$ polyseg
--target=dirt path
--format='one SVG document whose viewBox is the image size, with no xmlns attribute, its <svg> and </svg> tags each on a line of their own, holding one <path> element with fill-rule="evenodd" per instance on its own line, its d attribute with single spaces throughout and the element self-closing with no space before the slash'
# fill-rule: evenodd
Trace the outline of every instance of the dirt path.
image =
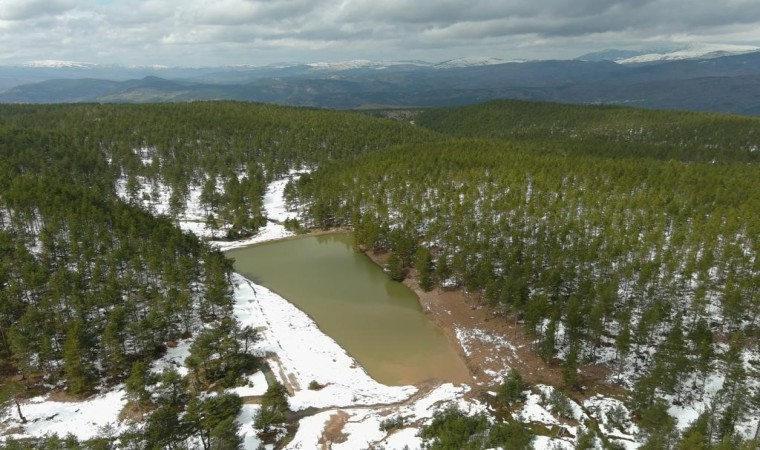
<svg viewBox="0 0 760 450">
<path fill-rule="evenodd" d="M 305 418 L 329 411 L 336 411 L 325 422 L 319 440 L 320 448 L 329 449 L 334 444 L 345 442 L 348 437 L 343 431 L 343 427 L 349 422 L 352 415 L 348 413 L 355 411 L 368 410 L 398 409 L 415 403 L 433 391 L 441 383 L 435 382 L 428 382 L 417 386 L 418 390 L 407 398 L 398 402 L 368 404 L 364 405 L 330 406 L 317 408 L 311 407 L 289 413 L 286 420 L 290 424 L 287 428 L 289 433 L 283 442 L 287 442 L 294 437 L 300 421 Z M 250 403 L 257 403 L 258 398 L 250 397 Z"/>
<path fill-rule="evenodd" d="M 422 384 L 417 386 L 418 390 L 407 398 L 396 402 L 367 404 L 363 405 L 335 405 L 317 408 L 311 407 L 291 413 L 288 418 L 293 420 L 297 420 L 324 412 L 334 410 L 341 410 L 345 411 L 358 410 L 367 410 L 385 408 L 398 408 L 410 405 L 416 402 L 427 395 L 441 384 L 437 382 L 431 382 Z"/>
</svg>

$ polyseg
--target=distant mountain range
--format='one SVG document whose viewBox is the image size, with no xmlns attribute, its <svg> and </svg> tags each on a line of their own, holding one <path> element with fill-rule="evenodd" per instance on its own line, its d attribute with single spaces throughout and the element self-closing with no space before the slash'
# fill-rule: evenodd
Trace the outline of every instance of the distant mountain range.
<svg viewBox="0 0 760 450">
<path fill-rule="evenodd" d="M 692 59 L 710 59 L 725 56 L 738 55 L 760 51 L 760 47 L 745 45 L 705 44 L 694 44 L 686 46 L 672 47 L 660 49 L 648 49 L 635 51 L 611 49 L 584 55 L 578 58 L 579 60 L 594 61 L 608 60 L 623 64 L 635 64 Z"/>
<path fill-rule="evenodd" d="M 574 60 L 508 61 L 485 57 L 462 58 L 438 63 L 419 61 L 379 61 L 357 60 L 342 62 L 199 68 L 110 66 L 66 61 L 35 61 L 24 65 L 0 67 L 0 102 L 46 103 L 55 102 L 152 102 L 226 99 L 336 108 L 412 107 L 464 104 L 499 98 L 511 98 L 579 103 L 605 103 L 657 108 L 670 108 L 760 114 L 760 48 L 747 46 L 703 46 L 651 51 L 610 50 L 584 55 Z"/>
</svg>

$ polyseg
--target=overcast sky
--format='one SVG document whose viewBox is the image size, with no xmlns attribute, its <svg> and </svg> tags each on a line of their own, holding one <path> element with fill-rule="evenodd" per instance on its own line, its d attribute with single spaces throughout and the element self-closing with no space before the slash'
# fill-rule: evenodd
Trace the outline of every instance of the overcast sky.
<svg viewBox="0 0 760 450">
<path fill-rule="evenodd" d="M 760 5 L 754 0 L 349 0 L 0 0 L 0 64 L 50 59 L 116 64 L 202 66 L 233 64 L 261 65 L 278 62 L 305 62 L 359 59 L 388 60 L 419 59 L 436 62 L 466 56 L 490 56 L 505 59 L 570 59 L 587 52 L 610 48 L 647 48 L 667 42 L 685 43 L 700 42 L 760 45 Z"/>
</svg>

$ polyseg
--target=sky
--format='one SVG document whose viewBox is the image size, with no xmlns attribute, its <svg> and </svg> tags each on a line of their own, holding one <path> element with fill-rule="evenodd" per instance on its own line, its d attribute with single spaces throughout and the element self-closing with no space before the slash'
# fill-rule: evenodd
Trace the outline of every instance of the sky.
<svg viewBox="0 0 760 450">
<path fill-rule="evenodd" d="M 588 52 L 611 48 L 630 49 L 655 48 L 668 44 L 717 43 L 760 45 L 760 6 L 753 0 L 317 0 L 0 0 L 0 65 L 50 59 L 125 65 L 160 65 L 194 67 L 243 64 L 262 65 L 283 62 L 343 61 L 356 59 L 442 61 L 462 57 L 487 56 L 505 59 L 571 59 Z"/>
</svg>

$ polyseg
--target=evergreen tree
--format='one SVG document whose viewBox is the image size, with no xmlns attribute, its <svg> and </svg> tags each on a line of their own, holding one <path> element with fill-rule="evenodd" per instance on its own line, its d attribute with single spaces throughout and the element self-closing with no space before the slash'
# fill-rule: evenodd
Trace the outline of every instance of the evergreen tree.
<svg viewBox="0 0 760 450">
<path fill-rule="evenodd" d="M 86 351 L 85 334 L 84 326 L 80 320 L 73 320 L 69 326 L 63 346 L 64 374 L 69 392 L 76 394 L 81 394 L 86 392 L 92 388 L 94 384 L 93 370 L 90 365 L 88 352 Z"/>
<path fill-rule="evenodd" d="M 128 399 L 136 405 L 140 412 L 150 401 L 150 393 L 147 388 L 151 383 L 151 378 L 146 365 L 143 361 L 135 361 L 132 365 L 129 376 L 125 379 L 125 388 Z"/>
<path fill-rule="evenodd" d="M 262 399 L 261 408 L 254 417 L 253 428 L 263 433 L 268 433 L 272 427 L 283 424 L 286 419 L 286 415 L 289 411 L 286 387 L 279 383 L 275 383 L 269 385 Z"/>
<path fill-rule="evenodd" d="M 397 281 L 403 281 L 405 277 L 405 272 L 402 259 L 397 255 L 393 252 L 388 259 L 386 265 L 386 270 L 392 280 Z"/>
<path fill-rule="evenodd" d="M 420 246 L 415 253 L 414 266 L 417 271 L 418 279 L 420 288 L 428 292 L 432 286 L 432 258 L 428 249 L 424 246 Z"/>
<path fill-rule="evenodd" d="M 525 397 L 523 392 L 528 388 L 519 373 L 512 368 L 509 373 L 497 390 L 497 398 L 500 403 L 505 406 L 510 406 L 517 402 L 523 401 Z"/>
</svg>

